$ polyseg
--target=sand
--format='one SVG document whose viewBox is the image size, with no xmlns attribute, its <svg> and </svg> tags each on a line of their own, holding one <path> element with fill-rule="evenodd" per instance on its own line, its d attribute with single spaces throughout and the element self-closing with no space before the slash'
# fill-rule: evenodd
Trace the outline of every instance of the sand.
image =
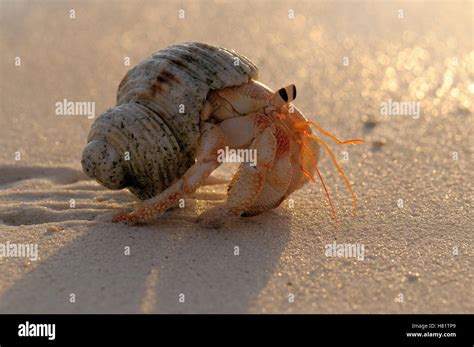
<svg viewBox="0 0 474 347">
<path fill-rule="evenodd" d="M 0 313 L 390 313 L 474 313 L 472 186 L 473 179 L 472 132 L 474 53 L 472 31 L 472 2 L 379 3 L 375 2 L 298 3 L 241 1 L 234 3 L 220 1 L 141 3 L 110 1 L 25 3 L 18 1 L 0 3 L 1 100 L 0 135 L 0 244 L 32 244 L 38 247 L 38 260 L 21 257 L 0 257 Z M 115 103 L 115 90 L 124 73 L 146 56 L 170 44 L 187 41 L 200 41 L 232 48 L 250 57 L 260 67 L 260 80 L 274 88 L 293 82 L 298 86 L 297 106 L 322 127 L 341 138 L 365 138 L 366 144 L 344 147 L 327 140 L 353 185 L 360 207 L 353 217 L 349 192 L 326 154 L 318 162 L 338 211 L 339 224 L 333 223 L 321 184 L 308 184 L 278 208 L 252 218 L 243 218 L 220 229 L 203 229 L 195 224 L 196 216 L 225 199 L 225 183 L 235 167 L 227 165 L 215 174 L 220 180 L 212 180 L 187 199 L 185 208 L 172 210 L 150 225 L 135 227 L 110 223 L 111 216 L 134 201 L 129 191 L 109 191 L 81 173 L 80 158 L 92 120 L 84 116 L 56 116 L 54 103 L 64 100 L 96 102 L 96 115 Z M 381 115 L 381 102 L 421 102 L 421 116 Z M 363 258 L 326 256 L 326 244 L 364 246 Z M 179 9 L 184 9 L 185 19 L 179 19 Z M 15 66 L 15 57 L 21 57 L 21 66 Z M 123 65 L 128 56 L 132 65 Z M 74 8 L 75 19 L 69 17 Z"/>
</svg>

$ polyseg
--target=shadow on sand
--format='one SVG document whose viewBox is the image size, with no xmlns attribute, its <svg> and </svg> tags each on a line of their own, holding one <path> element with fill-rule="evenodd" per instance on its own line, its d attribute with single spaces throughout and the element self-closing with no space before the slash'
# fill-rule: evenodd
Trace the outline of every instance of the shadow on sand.
<svg viewBox="0 0 474 347">
<path fill-rule="evenodd" d="M 288 242 L 291 218 L 284 210 L 268 212 L 256 217 L 240 219 L 230 227 L 219 229 L 203 229 L 192 223 L 178 219 L 173 211 L 167 213 L 171 218 L 160 219 L 152 225 L 137 227 L 113 224 L 96 220 L 92 221 L 69 220 L 61 223 L 65 233 L 82 232 L 75 240 L 59 249 L 50 257 L 40 260 L 36 267 L 21 278 L 0 297 L 0 313 L 132 313 L 147 312 L 168 313 L 247 312 L 251 309 L 253 301 L 264 287 L 277 265 Z M 38 236 L 40 258 L 42 245 L 47 248 L 49 233 Z M 279 227 L 278 231 L 264 226 L 269 218 Z M 71 292 L 75 294 L 75 304 L 69 301 Z M 184 294 L 184 303 L 179 302 L 180 294 Z M 130 247 L 130 255 L 125 255 L 126 247 Z M 236 246 L 239 254 L 235 256 Z M 97 192 L 91 191 L 91 197 Z"/>
</svg>

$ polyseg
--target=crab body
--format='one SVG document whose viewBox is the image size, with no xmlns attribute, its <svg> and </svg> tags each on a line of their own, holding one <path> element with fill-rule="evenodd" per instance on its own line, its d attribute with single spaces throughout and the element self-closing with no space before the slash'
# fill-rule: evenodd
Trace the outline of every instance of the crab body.
<svg viewBox="0 0 474 347">
<path fill-rule="evenodd" d="M 111 189 L 127 188 L 144 201 L 135 211 L 119 213 L 113 218 L 113 222 L 141 223 L 162 213 L 199 188 L 203 182 L 221 163 L 217 153 L 225 147 L 256 152 L 256 163 L 242 162 L 229 184 L 227 201 L 222 205 L 203 213 L 199 220 L 207 222 L 242 216 L 252 216 L 276 207 L 292 193 L 313 178 L 316 172 L 325 187 L 317 167 L 321 143 L 329 151 L 326 144 L 313 135 L 311 125 L 300 111 L 291 103 L 297 95 L 294 84 L 274 91 L 257 80 L 257 68 L 245 57 L 236 52 L 199 43 L 189 43 L 169 47 L 155 54 L 128 72 L 118 87 L 117 106 L 103 113 L 93 125 L 83 155 L 82 165 L 86 173 Z"/>
<path fill-rule="evenodd" d="M 207 101 L 210 105 L 209 115 L 221 122 L 220 127 L 226 139 L 226 144 L 233 148 L 248 148 L 260 130 L 269 127 L 277 141 L 275 149 L 275 157 L 269 174 L 265 177 L 267 184 L 263 186 L 264 191 L 272 188 L 278 191 L 277 196 L 271 204 L 272 208 L 276 207 L 288 196 L 308 181 L 303 172 L 313 175 L 315 170 L 307 160 L 302 160 L 303 144 L 304 136 L 303 131 L 313 133 L 309 126 L 295 128 L 296 124 L 307 122 L 306 118 L 291 102 L 296 96 L 296 87 L 292 85 L 282 88 L 275 92 L 261 82 L 252 80 L 243 85 L 210 92 Z M 310 153 L 316 163 L 319 158 L 319 143 L 314 143 L 309 146 Z M 260 208 L 255 203 L 251 211 L 245 211 L 245 215 L 251 215 L 269 208 L 265 205 Z M 261 194 L 265 197 L 265 191 Z"/>
<path fill-rule="evenodd" d="M 258 81 L 253 80 L 248 83 L 236 87 L 232 87 L 219 90 L 214 90 L 209 93 L 207 100 L 212 111 L 212 116 L 217 120 L 222 121 L 228 118 L 243 116 L 249 113 L 259 111 L 268 114 L 272 111 L 275 111 L 277 107 L 281 106 L 290 100 L 293 100 L 296 96 L 296 89 L 294 85 L 288 86 L 280 90 L 282 95 L 276 94 L 265 85 Z"/>
</svg>

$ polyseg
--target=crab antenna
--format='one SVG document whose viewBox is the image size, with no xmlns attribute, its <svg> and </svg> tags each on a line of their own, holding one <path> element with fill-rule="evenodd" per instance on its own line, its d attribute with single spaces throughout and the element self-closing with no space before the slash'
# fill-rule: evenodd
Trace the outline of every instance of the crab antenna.
<svg viewBox="0 0 474 347">
<path fill-rule="evenodd" d="M 312 175 L 304 168 L 303 164 L 301 164 L 300 167 L 303 173 L 311 182 L 316 183 L 316 181 Z M 304 163 L 304 151 L 305 150 L 301 151 L 301 163 Z M 296 141 L 297 143 L 302 145 L 302 141 Z"/>
<path fill-rule="evenodd" d="M 319 170 L 312 154 L 308 148 L 306 146 L 304 142 L 301 142 L 302 146 L 304 150 L 306 150 L 309 157 L 313 166 L 316 171 L 321 182 L 326 195 L 328 200 L 335 223 L 337 223 L 337 217 L 336 212 L 331 199 L 323 178 Z M 308 172 L 304 171 L 302 172 L 306 174 Z M 314 177 L 313 179 L 313 183 L 314 181 Z"/>
<path fill-rule="evenodd" d="M 307 134 L 304 135 L 308 137 L 309 138 L 315 140 L 323 145 L 331 158 L 333 162 L 333 163 L 343 178 L 351 194 L 353 202 L 354 207 L 354 211 L 355 211 L 357 207 L 357 203 L 354 192 L 353 191 L 349 181 L 345 175 L 343 171 L 338 164 L 332 152 L 329 148 L 327 144 L 323 141 L 315 136 Z"/>
<path fill-rule="evenodd" d="M 315 123 L 310 121 L 303 121 L 299 122 L 295 122 L 294 125 L 297 127 L 303 127 L 308 125 L 312 125 L 319 131 L 325 135 L 329 137 L 339 144 L 340 144 L 361 143 L 366 141 L 359 139 L 352 139 L 344 141 L 342 141 L 338 139 L 334 136 L 323 129 Z"/>
</svg>

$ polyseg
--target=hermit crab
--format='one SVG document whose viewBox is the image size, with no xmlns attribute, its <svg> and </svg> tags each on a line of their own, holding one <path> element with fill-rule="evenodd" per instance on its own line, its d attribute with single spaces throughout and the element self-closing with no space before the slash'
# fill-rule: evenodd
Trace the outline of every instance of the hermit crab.
<svg viewBox="0 0 474 347">
<path fill-rule="evenodd" d="M 275 92 L 258 80 L 258 69 L 248 58 L 232 50 L 195 42 L 174 45 L 159 51 L 127 72 L 118 87 L 116 106 L 107 110 L 93 123 L 82 157 L 82 166 L 85 173 L 110 189 L 127 188 L 143 202 L 133 212 L 122 212 L 113 217 L 112 222 L 143 223 L 178 204 L 181 199 L 197 190 L 203 182 L 221 163 L 218 159 L 218 152 L 224 148 L 255 150 L 256 163 L 242 162 L 228 186 L 228 197 L 224 205 L 203 213 L 203 218 L 220 218 L 226 216 L 252 216 L 277 207 L 291 194 L 317 175 L 325 191 L 334 217 L 335 213 L 328 191 L 317 165 L 320 154 L 320 144 L 327 151 L 350 191 L 356 209 L 355 196 L 348 181 L 326 143 L 313 133 L 313 128 L 341 144 L 357 143 L 363 140 L 341 141 L 308 120 L 292 103 L 296 96 L 295 85 L 283 87 Z"/>
</svg>

